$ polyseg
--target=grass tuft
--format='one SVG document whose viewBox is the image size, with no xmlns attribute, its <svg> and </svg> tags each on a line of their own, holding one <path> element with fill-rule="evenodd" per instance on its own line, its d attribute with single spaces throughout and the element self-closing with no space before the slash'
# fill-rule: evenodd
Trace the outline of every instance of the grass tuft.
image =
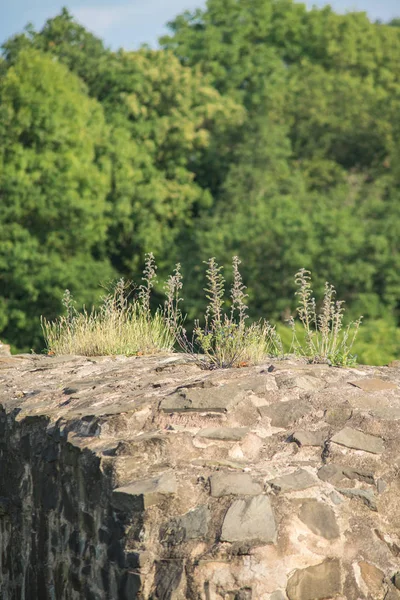
<svg viewBox="0 0 400 600">
<path fill-rule="evenodd" d="M 233 282 L 230 294 L 231 308 L 230 313 L 224 312 L 225 280 L 222 274 L 222 267 L 217 264 L 214 258 L 210 258 L 206 263 L 208 267 L 206 271 L 207 286 L 204 290 L 208 301 L 203 327 L 199 320 L 195 320 L 192 340 L 188 339 L 179 307 L 182 282 L 179 265 L 167 283 L 167 300 L 166 305 L 172 330 L 181 349 L 195 359 L 204 368 L 225 368 L 252 365 L 260 362 L 268 356 L 277 355 L 282 352 L 280 337 L 268 322 L 261 320 L 248 326 L 246 325 L 247 313 L 248 308 L 245 301 L 247 296 L 239 270 L 240 261 L 237 257 L 233 257 Z M 174 306 L 175 310 L 170 309 Z"/>
<path fill-rule="evenodd" d="M 362 317 L 344 327 L 343 323 L 344 311 L 344 302 L 335 300 L 336 294 L 335 288 L 327 282 L 325 286 L 324 296 L 320 312 L 318 314 L 311 284 L 311 273 L 305 269 L 300 269 L 294 278 L 297 288 L 296 295 L 299 300 L 297 313 L 304 330 L 304 343 L 300 343 L 296 332 L 295 321 L 292 317 L 289 321 L 292 331 L 292 351 L 307 358 L 314 363 L 326 362 L 336 366 L 353 366 L 356 362 L 356 357 L 351 352 L 361 324 Z"/>
<path fill-rule="evenodd" d="M 155 280 L 156 270 L 153 254 L 147 255 L 142 287 L 140 285 L 138 298 L 130 300 L 131 286 L 121 278 L 116 284 L 113 290 L 104 296 L 99 309 L 92 308 L 89 313 L 84 307 L 82 313 L 77 310 L 70 292 L 66 290 L 63 299 L 66 314 L 51 322 L 41 318 L 42 328 L 48 352 L 55 355 L 75 354 L 88 356 L 152 354 L 172 350 L 175 340 L 170 328 L 165 321 L 164 314 L 159 310 L 152 315 L 150 311 L 150 296 Z"/>
</svg>

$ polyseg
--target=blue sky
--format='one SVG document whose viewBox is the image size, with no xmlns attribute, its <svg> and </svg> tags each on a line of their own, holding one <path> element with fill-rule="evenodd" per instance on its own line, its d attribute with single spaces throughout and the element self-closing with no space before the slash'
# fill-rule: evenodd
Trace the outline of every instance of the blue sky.
<svg viewBox="0 0 400 600">
<path fill-rule="evenodd" d="M 32 22 L 36 28 L 41 28 L 45 20 L 58 14 L 64 4 L 83 25 L 103 39 L 107 45 L 115 49 L 121 47 L 128 49 L 136 48 L 143 43 L 148 43 L 152 46 L 156 46 L 158 37 L 166 32 L 165 24 L 175 16 L 187 9 L 192 10 L 205 5 L 204 0 L 35 0 L 0 0 L 0 43 L 11 35 L 21 31 L 28 22 Z M 338 13 L 353 10 L 366 11 L 372 20 L 379 19 L 386 21 L 400 15 L 400 0 L 331 0 L 330 4 Z M 324 0 L 311 0 L 308 5 L 322 6 L 328 2 Z"/>
</svg>

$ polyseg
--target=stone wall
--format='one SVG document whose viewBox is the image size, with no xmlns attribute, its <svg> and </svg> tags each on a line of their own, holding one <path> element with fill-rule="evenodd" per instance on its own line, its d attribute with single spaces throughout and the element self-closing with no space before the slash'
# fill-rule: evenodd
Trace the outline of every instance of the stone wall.
<svg viewBox="0 0 400 600">
<path fill-rule="evenodd" d="M 181 356 L 123 358 L 43 357 L 24 355 L 0 359 L 0 600 L 150 599 L 169 600 L 400 600 L 400 367 L 342 369 L 307 364 L 294 360 L 272 361 L 258 367 L 206 372 Z"/>
</svg>

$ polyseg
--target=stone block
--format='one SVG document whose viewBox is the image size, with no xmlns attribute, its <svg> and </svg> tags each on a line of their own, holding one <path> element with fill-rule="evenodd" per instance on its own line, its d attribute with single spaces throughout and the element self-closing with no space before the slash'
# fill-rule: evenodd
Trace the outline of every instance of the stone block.
<svg viewBox="0 0 400 600">
<path fill-rule="evenodd" d="M 270 543 L 275 541 L 276 535 L 276 525 L 273 510 L 271 506 L 270 499 L 265 495 L 261 495 L 250 498 L 237 500 L 232 503 L 225 516 L 222 528 L 221 540 L 230 542 L 265 543 Z"/>
</svg>

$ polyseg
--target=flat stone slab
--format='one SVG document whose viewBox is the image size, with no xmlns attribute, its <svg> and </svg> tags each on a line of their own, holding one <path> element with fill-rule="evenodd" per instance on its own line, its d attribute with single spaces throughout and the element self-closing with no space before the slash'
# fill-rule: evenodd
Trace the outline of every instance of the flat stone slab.
<svg viewBox="0 0 400 600">
<path fill-rule="evenodd" d="M 327 438 L 327 431 L 319 431 L 315 432 L 303 431 L 295 431 L 292 435 L 292 439 L 301 446 L 317 446 L 321 447 L 324 446 L 325 441 Z"/>
<path fill-rule="evenodd" d="M 385 451 L 384 441 L 379 437 L 364 433 L 358 430 L 346 427 L 332 437 L 331 441 L 342 446 L 375 454 L 379 454 Z"/>
<path fill-rule="evenodd" d="M 388 390 L 399 389 L 395 383 L 384 380 L 377 378 L 366 378 L 361 380 L 353 381 L 349 381 L 348 383 L 364 391 L 368 392 L 372 392 Z"/>
<path fill-rule="evenodd" d="M 369 508 L 374 511 L 377 511 L 377 507 L 375 495 L 371 491 L 367 490 L 352 488 L 335 488 L 339 493 L 349 498 L 360 499 Z"/>
<path fill-rule="evenodd" d="M 340 534 L 339 529 L 333 509 L 326 504 L 313 499 L 308 499 L 302 505 L 299 514 L 300 519 L 314 534 L 322 537 L 328 540 L 332 540 L 338 538 Z"/>
<path fill-rule="evenodd" d="M 307 568 L 297 570 L 288 581 L 286 592 L 289 600 L 320 600 L 333 598 L 342 592 L 341 571 L 340 560 L 336 559 L 328 559 L 321 563 Z"/>
<path fill-rule="evenodd" d="M 154 477 L 148 478 L 134 482 L 126 486 L 117 488 L 113 491 L 112 502 L 116 508 L 127 511 L 132 510 L 136 510 L 142 504 L 144 509 L 159 502 L 165 494 L 175 494 L 177 490 L 177 483 L 174 473 L 170 472 L 166 472 Z"/>
<path fill-rule="evenodd" d="M 208 428 L 200 430 L 195 437 L 200 437 L 213 440 L 226 441 L 241 441 L 247 434 L 249 430 L 247 427 L 240 427 L 232 428 L 225 427 L 221 428 Z"/>
<path fill-rule="evenodd" d="M 255 496 L 262 493 L 262 488 L 259 483 L 254 482 L 248 473 L 241 473 L 217 472 L 209 477 L 211 492 L 211 497 L 220 497 L 233 494 L 236 495 L 251 495 Z"/>
<path fill-rule="evenodd" d="M 167 397 L 161 401 L 160 408 L 164 413 L 183 412 L 226 412 L 236 404 L 246 393 L 242 390 L 238 390 L 237 386 L 231 385 L 220 385 L 222 386 L 208 388 L 204 389 L 200 388 L 187 389 L 183 388 Z"/>
<path fill-rule="evenodd" d="M 276 535 L 276 525 L 273 510 L 271 506 L 270 499 L 265 495 L 259 495 L 254 497 L 245 499 L 239 499 L 233 502 L 227 512 L 224 519 L 222 529 L 221 540 L 231 542 L 251 542 L 270 543 L 275 541 Z"/>
<path fill-rule="evenodd" d="M 303 469 L 299 469 L 291 473 L 274 479 L 267 482 L 277 491 L 282 492 L 297 491 L 309 488 L 314 486 L 318 483 L 314 476 L 307 471 Z"/>
<path fill-rule="evenodd" d="M 310 413 L 313 409 L 309 402 L 295 400 L 284 401 L 278 401 L 267 406 L 261 406 L 257 408 L 262 417 L 268 417 L 271 421 L 271 427 L 287 428 L 302 418 Z"/>
</svg>

